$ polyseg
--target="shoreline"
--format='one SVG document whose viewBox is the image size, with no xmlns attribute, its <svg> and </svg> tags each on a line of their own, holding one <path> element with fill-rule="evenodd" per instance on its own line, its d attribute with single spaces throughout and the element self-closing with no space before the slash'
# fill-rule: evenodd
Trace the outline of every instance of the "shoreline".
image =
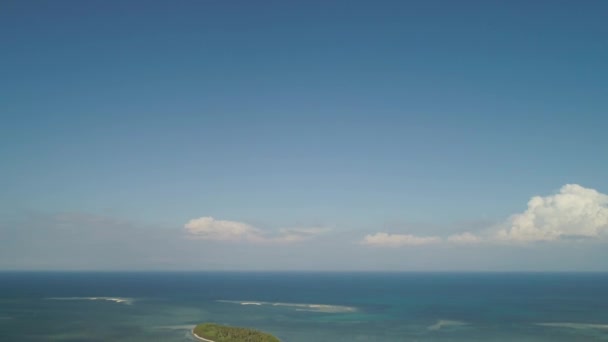
<svg viewBox="0 0 608 342">
<path fill-rule="evenodd" d="M 215 341 L 203 338 L 203 337 L 197 335 L 194 331 L 194 329 L 192 329 L 191 332 L 193 336 L 197 339 L 201 341 L 210 342 L 215 342 Z"/>
</svg>

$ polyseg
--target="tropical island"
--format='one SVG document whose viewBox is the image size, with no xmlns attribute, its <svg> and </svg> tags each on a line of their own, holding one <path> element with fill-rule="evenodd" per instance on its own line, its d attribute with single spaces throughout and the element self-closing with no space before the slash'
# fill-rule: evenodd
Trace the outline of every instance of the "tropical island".
<svg viewBox="0 0 608 342">
<path fill-rule="evenodd" d="M 227 326 L 211 323 L 203 323 L 195 326 L 191 333 L 199 340 L 209 342 L 280 342 L 280 340 L 274 336 L 254 329 Z"/>
</svg>

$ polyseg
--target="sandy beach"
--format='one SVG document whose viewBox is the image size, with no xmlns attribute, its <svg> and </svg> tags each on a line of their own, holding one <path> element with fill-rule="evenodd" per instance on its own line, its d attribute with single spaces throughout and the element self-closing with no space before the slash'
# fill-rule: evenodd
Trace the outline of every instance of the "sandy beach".
<svg viewBox="0 0 608 342">
<path fill-rule="evenodd" d="M 190 332 L 192 332 L 192 334 L 196 339 L 207 342 L 215 342 L 215 341 L 207 339 L 204 338 L 197 335 L 194 331 L 194 329 Z"/>
</svg>

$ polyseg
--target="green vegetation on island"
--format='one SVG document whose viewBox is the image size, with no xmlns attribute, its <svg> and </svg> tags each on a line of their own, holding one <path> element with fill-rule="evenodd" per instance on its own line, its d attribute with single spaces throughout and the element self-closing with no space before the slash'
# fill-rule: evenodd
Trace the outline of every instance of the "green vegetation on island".
<svg viewBox="0 0 608 342">
<path fill-rule="evenodd" d="M 261 332 L 253 329 L 220 325 L 212 323 L 205 323 L 197 325 L 193 330 L 193 333 L 199 337 L 216 342 L 280 342 L 279 339 L 267 333 Z"/>
</svg>

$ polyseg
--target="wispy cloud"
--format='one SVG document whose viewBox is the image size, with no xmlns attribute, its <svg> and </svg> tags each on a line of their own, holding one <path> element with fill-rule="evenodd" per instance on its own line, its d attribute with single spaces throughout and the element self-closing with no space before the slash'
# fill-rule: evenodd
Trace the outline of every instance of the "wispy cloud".
<svg viewBox="0 0 608 342">
<path fill-rule="evenodd" d="M 436 236 L 418 236 L 407 234 L 391 234 L 383 232 L 379 233 L 371 234 L 364 237 L 364 239 L 360 242 L 365 245 L 381 247 L 392 247 L 415 246 L 427 245 L 437 243 L 442 240 Z"/>
<path fill-rule="evenodd" d="M 83 269 L 110 268 L 157 267 L 162 264 L 158 260 L 165 258 L 171 261 L 176 257 L 174 251 L 181 247 L 183 241 L 175 231 L 169 228 L 143 222 L 97 214 L 78 212 L 49 213 L 36 213 L 23 216 L 5 228 L 0 227 L 0 268 L 50 268 Z"/>
<path fill-rule="evenodd" d="M 462 244 L 472 244 L 479 243 L 483 241 L 482 237 L 479 236 L 475 234 L 469 232 L 466 232 L 462 233 L 451 235 L 447 238 L 447 241 L 451 243 Z"/>
<path fill-rule="evenodd" d="M 327 228 L 313 227 L 305 227 L 283 228 L 274 233 L 262 230 L 251 225 L 243 222 L 224 220 L 217 220 L 210 216 L 189 220 L 184 227 L 189 238 L 196 239 L 220 241 L 236 241 L 260 243 L 285 243 L 296 242 L 306 240 L 327 232 Z"/>
<path fill-rule="evenodd" d="M 324 234 L 330 230 L 328 228 L 316 227 L 302 227 L 298 228 L 283 228 L 279 230 L 279 235 L 274 237 L 273 239 L 278 242 L 295 242 L 310 239 L 320 235 Z"/>
<path fill-rule="evenodd" d="M 212 217 L 202 217 L 193 219 L 186 223 L 184 227 L 189 235 L 194 238 L 210 240 L 222 240 L 226 241 L 235 240 L 257 240 L 261 235 L 261 231 L 245 223 L 235 221 L 221 220 L 217 220 Z"/>
</svg>

